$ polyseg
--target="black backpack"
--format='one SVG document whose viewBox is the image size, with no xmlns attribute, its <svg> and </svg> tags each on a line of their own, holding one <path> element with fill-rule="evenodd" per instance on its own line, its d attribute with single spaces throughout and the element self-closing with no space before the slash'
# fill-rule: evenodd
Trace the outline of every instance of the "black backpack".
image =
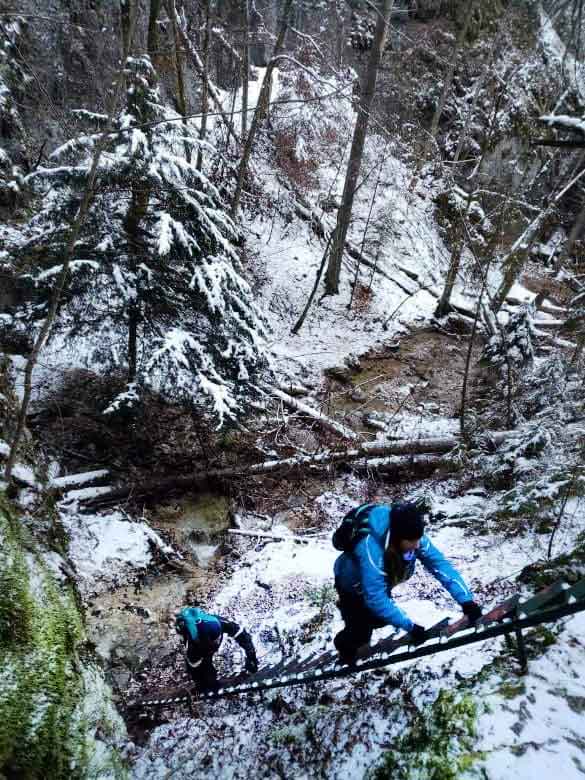
<svg viewBox="0 0 585 780">
<path fill-rule="evenodd" d="M 369 516 L 369 510 L 376 505 L 372 503 L 368 503 L 357 506 L 348 512 L 344 517 L 340 525 L 333 534 L 332 541 L 334 548 L 342 552 L 352 552 L 357 544 L 366 536 L 370 533 Z"/>
</svg>

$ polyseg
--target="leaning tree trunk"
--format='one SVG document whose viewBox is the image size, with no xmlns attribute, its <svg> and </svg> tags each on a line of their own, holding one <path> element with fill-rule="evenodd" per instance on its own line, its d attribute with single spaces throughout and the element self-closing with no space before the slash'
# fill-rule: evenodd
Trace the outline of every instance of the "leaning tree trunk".
<svg viewBox="0 0 585 780">
<path fill-rule="evenodd" d="M 231 206 L 230 216 L 235 219 L 238 211 L 249 162 L 252 150 L 258 130 L 267 113 L 271 88 L 272 75 L 278 61 L 278 56 L 283 47 L 288 27 L 288 19 L 293 0 L 285 0 L 279 31 L 272 56 L 265 73 L 256 108 L 245 144 L 238 172 L 237 182 Z"/>
<path fill-rule="evenodd" d="M 249 24 L 249 0 L 242 0 L 243 20 L 243 35 L 244 33 L 242 64 L 242 101 L 241 132 L 242 138 L 246 138 L 247 130 L 248 94 L 249 88 L 250 67 Z"/>
<path fill-rule="evenodd" d="M 185 25 L 182 19 L 176 13 L 177 26 L 180 38 L 195 70 L 207 87 L 209 96 L 222 120 L 228 132 L 235 142 L 238 143 L 238 138 L 223 107 L 220 95 L 217 89 L 209 77 L 200 56 L 188 37 Z"/>
<path fill-rule="evenodd" d="M 351 217 L 353 202 L 360 170 L 364 147 L 374 95 L 378 71 L 386 40 L 389 21 L 393 6 L 395 0 L 380 0 L 378 4 L 378 12 L 375 35 L 367 67 L 364 86 L 360 96 L 358 111 L 348 165 L 341 205 L 338 212 L 337 223 L 332 241 L 326 276 L 326 294 L 337 294 L 339 290 L 340 271 L 345 243 Z"/>
<path fill-rule="evenodd" d="M 158 19 L 162 0 L 151 0 L 150 7 L 147 38 L 147 50 L 153 63 L 158 63 L 160 59 L 159 50 Z"/>
<path fill-rule="evenodd" d="M 511 289 L 521 273 L 530 250 L 537 238 L 542 225 L 558 203 L 564 196 L 585 174 L 584 167 L 539 213 L 515 242 L 502 263 L 504 269 L 503 278 L 494 300 L 494 311 L 499 311 Z"/>
<path fill-rule="evenodd" d="M 418 162 L 413 179 L 414 184 L 422 167 L 430 157 L 431 149 L 437 135 L 441 118 L 451 89 L 456 69 L 457 62 L 460 51 L 464 44 L 474 11 L 475 1 L 471 0 L 468 8 L 463 8 L 464 19 L 455 43 L 455 48 L 451 55 L 451 60 L 441 93 L 432 121 L 430 130 L 427 136 L 422 154 Z"/>
</svg>

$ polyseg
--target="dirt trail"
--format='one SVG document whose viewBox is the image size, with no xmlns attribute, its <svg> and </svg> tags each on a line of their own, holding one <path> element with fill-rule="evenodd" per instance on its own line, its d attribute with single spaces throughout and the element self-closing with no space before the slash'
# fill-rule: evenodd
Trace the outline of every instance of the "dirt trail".
<svg viewBox="0 0 585 780">
<path fill-rule="evenodd" d="M 352 373 L 348 383 L 344 384 L 337 380 L 331 380 L 328 388 L 329 394 L 326 412 L 342 413 L 348 422 L 358 429 L 364 430 L 364 418 L 370 413 L 381 413 L 384 417 L 403 414 L 430 417 L 456 418 L 459 414 L 461 399 L 461 391 L 469 340 L 467 335 L 450 334 L 430 328 L 423 328 L 402 338 L 398 350 L 394 353 L 387 348 L 369 352 L 360 359 L 360 368 Z M 479 343 L 474 348 L 472 367 L 476 362 L 480 347 Z M 472 372 L 472 380 L 476 375 L 475 368 Z"/>
</svg>

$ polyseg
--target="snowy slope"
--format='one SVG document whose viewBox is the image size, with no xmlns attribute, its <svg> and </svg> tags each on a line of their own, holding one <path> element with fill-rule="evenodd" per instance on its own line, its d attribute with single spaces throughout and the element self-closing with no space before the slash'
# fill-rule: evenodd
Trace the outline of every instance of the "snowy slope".
<svg viewBox="0 0 585 780">
<path fill-rule="evenodd" d="M 502 638 L 414 661 L 385 671 L 302 688 L 287 689 L 200 705 L 194 720 L 176 713 L 172 722 L 155 730 L 145 748 L 138 752 L 132 775 L 136 778 L 157 778 L 168 772 L 181 779 L 193 776 L 226 778 L 291 776 L 300 777 L 360 778 L 383 758 L 386 749 L 409 732 L 418 717 L 429 710 L 442 690 L 464 699 L 471 694 L 477 707 L 473 748 L 476 757 L 462 777 L 486 777 L 492 780 L 542 778 L 560 769 L 566 778 L 579 777 L 585 728 L 582 709 L 585 698 L 585 683 L 578 671 L 585 661 L 585 646 L 579 637 L 585 625 L 582 615 L 566 620 L 557 640 L 531 660 L 529 674 L 521 679 Z M 335 554 L 328 536 L 347 506 L 356 501 L 354 481 L 350 493 L 329 492 L 318 501 L 327 518 L 322 537 L 300 546 L 287 541 L 269 543 L 260 550 L 248 549 L 237 569 L 213 599 L 213 608 L 246 624 L 253 634 L 262 666 L 279 660 L 283 651 L 291 658 L 330 648 L 333 635 L 342 626 L 331 591 L 318 606 L 314 594 L 327 594 Z M 518 589 L 512 580 L 522 567 L 543 555 L 534 537 L 504 541 L 490 534 L 475 537 L 450 523 L 463 517 L 480 524 L 492 501 L 470 493 L 459 498 L 444 493 L 434 495 L 433 507 L 446 518 L 428 531 L 436 544 L 451 557 L 483 603 L 489 604 Z M 457 618 L 460 609 L 431 577 L 419 570 L 413 579 L 394 590 L 399 604 L 416 620 L 427 626 L 447 615 Z M 226 641 L 220 652 L 222 669 L 238 668 L 243 661 L 239 649 Z M 393 630 L 386 629 L 374 633 L 375 641 Z"/>
</svg>

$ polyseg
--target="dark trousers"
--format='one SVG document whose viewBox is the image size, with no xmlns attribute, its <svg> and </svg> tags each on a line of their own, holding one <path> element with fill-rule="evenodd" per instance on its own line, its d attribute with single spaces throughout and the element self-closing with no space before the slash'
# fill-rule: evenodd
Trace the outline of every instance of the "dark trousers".
<svg viewBox="0 0 585 780">
<path fill-rule="evenodd" d="M 213 690 L 217 685 L 217 671 L 213 663 L 212 656 L 204 656 L 198 666 L 193 667 L 187 662 L 186 667 L 188 673 L 195 684 L 202 690 Z"/>
<path fill-rule="evenodd" d="M 336 584 L 339 597 L 338 606 L 345 624 L 344 629 L 335 636 L 334 643 L 343 661 L 350 663 L 355 660 L 357 652 L 360 647 L 369 643 L 374 629 L 379 628 L 385 625 L 368 610 L 361 596 L 340 591 Z"/>
</svg>

